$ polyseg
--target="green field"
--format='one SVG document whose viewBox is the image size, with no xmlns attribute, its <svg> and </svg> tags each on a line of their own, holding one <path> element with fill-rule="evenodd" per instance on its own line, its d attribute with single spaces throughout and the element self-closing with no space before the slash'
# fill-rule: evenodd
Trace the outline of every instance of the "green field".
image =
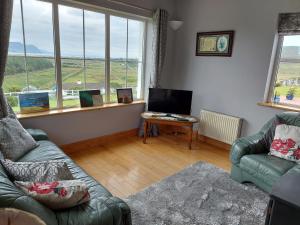
<svg viewBox="0 0 300 225">
<path fill-rule="evenodd" d="M 294 86 L 292 87 L 288 86 L 280 85 L 280 81 L 281 82 L 285 80 L 294 79 L 300 78 L 300 63 L 286 63 L 282 62 L 279 66 L 277 78 L 277 84 L 274 90 L 274 94 L 276 93 L 277 95 L 282 96 L 286 96 L 288 92 L 291 88 L 295 89 L 295 97 L 300 97 L 300 87 L 298 86 Z"/>
<path fill-rule="evenodd" d="M 87 85 L 87 89 L 104 88 L 105 84 L 105 61 L 100 59 L 90 60 L 86 60 L 86 70 L 83 69 L 83 60 L 79 59 L 62 59 L 62 72 L 63 88 L 65 91 L 70 90 L 74 90 L 76 91 L 85 89 L 84 85 L 85 81 Z M 28 83 L 31 90 L 51 90 L 55 91 L 55 86 L 56 82 L 55 77 L 55 68 L 53 59 L 45 58 L 31 58 L 27 61 L 28 75 Z M 13 93 L 26 91 L 27 85 L 27 76 L 25 68 L 24 58 L 19 56 L 10 56 L 8 59 L 4 84 L 4 89 L 5 93 Z M 110 83 L 111 87 L 111 101 L 116 101 L 116 95 L 114 91 L 117 88 L 121 88 L 126 86 L 126 63 L 121 60 L 111 60 L 111 67 Z M 128 87 L 137 88 L 138 66 L 138 62 L 135 60 L 129 60 L 128 64 L 127 85 Z M 79 99 L 64 99 L 64 107 L 79 106 Z M 13 107 L 15 111 L 19 111 L 18 105 L 16 97 L 8 97 L 10 103 Z M 50 96 L 50 104 L 52 108 L 56 108 L 56 99 Z"/>
</svg>

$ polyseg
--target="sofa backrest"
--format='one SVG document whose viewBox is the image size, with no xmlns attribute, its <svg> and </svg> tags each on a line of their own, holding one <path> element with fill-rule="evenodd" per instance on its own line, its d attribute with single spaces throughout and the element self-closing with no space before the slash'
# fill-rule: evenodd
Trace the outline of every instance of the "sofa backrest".
<svg viewBox="0 0 300 225">
<path fill-rule="evenodd" d="M 283 122 L 288 125 L 296 126 L 300 127 L 300 113 L 296 112 L 285 112 L 283 113 L 277 114 L 276 116 Z M 260 132 L 264 133 L 268 131 L 276 117 L 274 117 L 268 121 L 263 127 Z"/>
</svg>

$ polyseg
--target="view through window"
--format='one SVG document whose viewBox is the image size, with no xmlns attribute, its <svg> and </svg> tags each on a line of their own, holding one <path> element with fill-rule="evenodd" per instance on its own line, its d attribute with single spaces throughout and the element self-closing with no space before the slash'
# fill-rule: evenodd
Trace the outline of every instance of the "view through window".
<svg viewBox="0 0 300 225">
<path fill-rule="evenodd" d="M 281 54 L 278 67 L 277 74 L 276 82 L 275 84 L 273 97 L 275 103 L 286 104 L 294 106 L 300 106 L 300 35 L 284 36 Z"/>
<path fill-rule="evenodd" d="M 9 52 L 6 69 L 6 74 L 4 84 L 4 90 L 7 96 L 9 102 L 15 111 L 19 111 L 18 106 L 18 96 L 20 93 L 31 92 L 49 92 L 50 105 L 53 109 L 57 105 L 56 96 L 56 82 L 54 56 L 53 34 L 52 19 L 52 4 L 34 0 L 26 0 L 26 4 L 23 5 L 23 10 L 21 10 L 21 1 L 16 0 L 14 3 L 13 15 L 9 47 Z"/>
<path fill-rule="evenodd" d="M 58 11 L 59 27 L 53 27 L 53 11 L 54 3 L 32 0 L 15 0 L 7 66 L 5 75 L 4 89 L 9 102 L 15 111 L 19 111 L 18 96 L 21 93 L 49 92 L 51 108 L 56 108 L 60 101 L 64 107 L 79 107 L 79 90 L 100 89 L 104 101 L 108 93 L 104 88 L 109 85 L 111 95 L 107 98 L 112 102 L 116 102 L 116 89 L 127 87 L 133 88 L 134 99 L 140 99 L 142 95 L 143 66 L 144 32 L 145 22 L 118 16 L 102 13 L 58 4 Z M 56 42 L 59 41 L 61 59 L 56 59 L 54 51 Z M 56 61 L 60 60 L 61 68 L 61 74 L 56 74 Z M 110 30 L 110 46 L 106 42 L 106 30 Z M 106 60 L 110 60 L 110 74 L 106 74 Z M 59 40 L 54 40 L 53 32 L 57 29 L 60 35 Z M 57 82 L 61 82 L 62 91 L 57 89 Z M 108 49 L 111 57 L 106 59 L 106 49 Z M 56 94 L 61 91 L 62 99 L 58 99 Z M 109 29 L 105 28 L 110 23 Z M 106 18 L 110 20 L 107 24 Z"/>
</svg>

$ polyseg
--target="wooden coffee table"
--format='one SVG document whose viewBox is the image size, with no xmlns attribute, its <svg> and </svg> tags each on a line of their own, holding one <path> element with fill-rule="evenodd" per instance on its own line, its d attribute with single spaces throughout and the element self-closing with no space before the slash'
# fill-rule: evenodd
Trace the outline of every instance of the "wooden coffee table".
<svg viewBox="0 0 300 225">
<path fill-rule="evenodd" d="M 189 131 L 188 135 L 189 137 L 189 149 L 192 149 L 193 131 L 193 125 L 199 122 L 199 119 L 196 117 L 186 115 L 170 114 L 160 113 L 150 112 L 146 112 L 141 114 L 141 116 L 144 120 L 144 134 L 143 143 L 146 144 L 146 140 L 148 136 L 148 131 L 151 124 L 163 125 L 167 125 L 183 127 L 188 127 Z"/>
</svg>

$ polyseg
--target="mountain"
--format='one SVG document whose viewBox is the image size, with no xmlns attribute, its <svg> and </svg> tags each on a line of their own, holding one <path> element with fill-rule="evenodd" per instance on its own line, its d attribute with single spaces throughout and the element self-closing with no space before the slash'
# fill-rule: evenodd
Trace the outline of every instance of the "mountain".
<svg viewBox="0 0 300 225">
<path fill-rule="evenodd" d="M 300 47 L 296 46 L 284 46 L 282 50 L 282 58 L 285 59 L 300 59 Z"/>
<path fill-rule="evenodd" d="M 10 42 L 9 45 L 9 53 L 23 53 L 24 51 L 24 45 L 22 43 L 18 42 Z M 34 45 L 26 45 L 26 50 L 27 54 L 48 54 L 49 52 L 45 50 L 40 49 Z"/>
</svg>

